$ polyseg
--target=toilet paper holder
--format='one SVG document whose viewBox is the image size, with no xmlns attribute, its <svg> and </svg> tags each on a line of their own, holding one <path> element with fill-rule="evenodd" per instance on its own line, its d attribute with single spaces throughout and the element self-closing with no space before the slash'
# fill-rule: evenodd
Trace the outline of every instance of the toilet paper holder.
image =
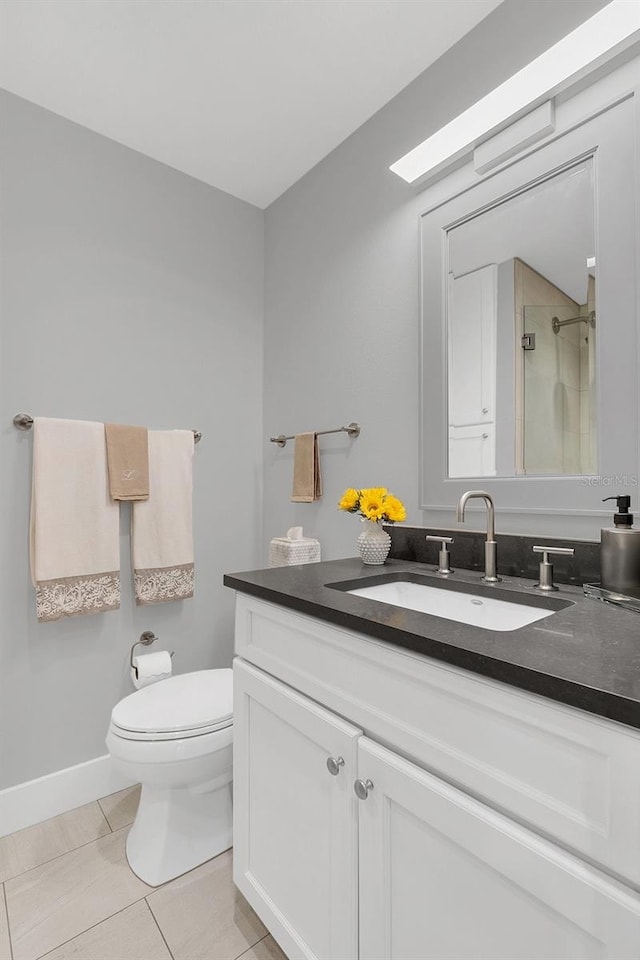
<svg viewBox="0 0 640 960">
<path fill-rule="evenodd" d="M 144 631 L 140 636 L 139 640 L 132 645 L 130 652 L 130 665 L 135 674 L 136 678 L 138 678 L 138 671 L 133 661 L 134 651 L 135 647 L 141 644 L 147 646 L 154 642 L 157 638 L 155 634 L 151 631 Z M 170 652 L 170 657 L 173 658 L 174 654 L 174 650 Z"/>
</svg>

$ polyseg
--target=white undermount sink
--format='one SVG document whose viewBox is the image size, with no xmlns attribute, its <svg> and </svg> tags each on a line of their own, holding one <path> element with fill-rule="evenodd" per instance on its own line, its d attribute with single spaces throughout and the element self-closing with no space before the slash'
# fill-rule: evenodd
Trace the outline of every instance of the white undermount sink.
<svg viewBox="0 0 640 960">
<path fill-rule="evenodd" d="M 390 582 L 384 582 L 362 587 L 341 588 L 348 593 L 450 620 L 496 631 L 512 631 L 552 615 L 558 610 L 570 605 L 568 601 L 537 598 L 538 603 L 517 602 L 469 592 L 469 584 L 460 584 L 461 589 L 457 589 L 451 584 L 444 588 L 406 580 L 395 579 Z"/>
</svg>

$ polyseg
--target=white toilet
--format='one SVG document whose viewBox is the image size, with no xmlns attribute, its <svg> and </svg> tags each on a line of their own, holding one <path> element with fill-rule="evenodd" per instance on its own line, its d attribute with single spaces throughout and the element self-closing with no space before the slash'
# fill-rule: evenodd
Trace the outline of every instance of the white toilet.
<svg viewBox="0 0 640 960">
<path fill-rule="evenodd" d="M 182 874 L 232 846 L 232 749 L 233 719 L 232 669 L 215 669 L 177 675 L 147 686 L 124 698 L 113 709 L 106 743 L 114 763 L 119 770 L 142 785 L 139 809 L 127 840 L 126 851 L 129 864 L 138 877 L 153 887 Z"/>
</svg>

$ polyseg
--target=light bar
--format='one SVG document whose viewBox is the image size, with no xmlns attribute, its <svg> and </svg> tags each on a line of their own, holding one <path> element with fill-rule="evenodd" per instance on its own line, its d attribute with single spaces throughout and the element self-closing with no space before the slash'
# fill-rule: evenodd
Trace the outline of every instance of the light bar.
<svg viewBox="0 0 640 960">
<path fill-rule="evenodd" d="M 471 152 L 476 145 L 549 97 L 561 92 L 590 71 L 631 46 L 640 39 L 640 2 L 636 0 L 614 0 L 534 60 L 393 164 L 389 169 L 411 184 L 429 174 L 435 175 L 447 165 Z"/>
</svg>

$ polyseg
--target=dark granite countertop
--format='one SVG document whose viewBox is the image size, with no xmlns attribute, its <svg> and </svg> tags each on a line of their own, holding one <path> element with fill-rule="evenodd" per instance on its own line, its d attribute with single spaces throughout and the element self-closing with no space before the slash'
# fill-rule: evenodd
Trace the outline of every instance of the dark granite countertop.
<svg viewBox="0 0 640 960">
<path fill-rule="evenodd" d="M 360 597 L 328 586 L 342 581 L 365 580 L 388 574 L 407 573 L 427 578 L 428 585 L 441 587 L 443 580 L 426 564 L 391 559 L 381 566 L 366 566 L 357 558 L 275 568 L 224 575 L 224 584 L 236 590 L 502 682 L 640 729 L 640 615 L 585 597 L 580 587 L 562 586 L 551 598 L 572 601 L 569 605 L 546 618 L 516 630 L 505 632 L 488 630 Z M 516 603 L 528 598 L 542 599 L 540 592 L 533 589 L 533 581 L 506 576 L 498 586 L 483 585 L 480 572 L 461 570 L 447 579 L 451 584 L 472 585 L 475 593 L 504 597 L 507 590 Z"/>
</svg>

